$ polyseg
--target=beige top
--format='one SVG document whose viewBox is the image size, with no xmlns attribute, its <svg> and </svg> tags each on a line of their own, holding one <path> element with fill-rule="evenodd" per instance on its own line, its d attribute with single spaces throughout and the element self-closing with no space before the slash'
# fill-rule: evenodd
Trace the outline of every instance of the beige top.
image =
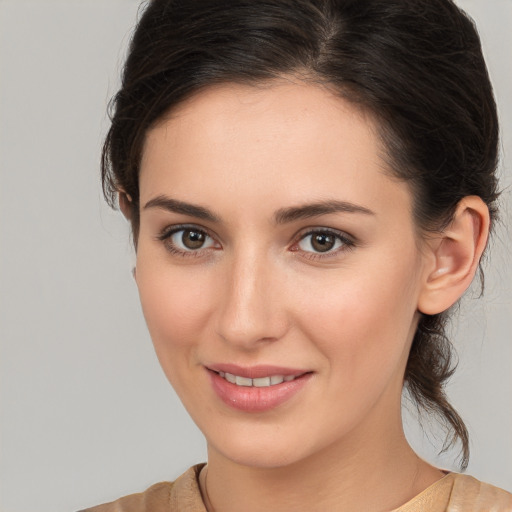
<svg viewBox="0 0 512 512">
<path fill-rule="evenodd" d="M 392 512 L 512 512 L 512 494 L 488 484 L 483 483 L 468 475 L 450 473 L 426 489 L 413 499 Z M 200 464 L 190 468 L 174 482 L 162 482 L 154 485 L 142 493 L 130 495 L 113 502 L 87 509 L 80 512 L 206 512 L 200 491 L 198 482 L 199 472 L 205 464 Z"/>
</svg>

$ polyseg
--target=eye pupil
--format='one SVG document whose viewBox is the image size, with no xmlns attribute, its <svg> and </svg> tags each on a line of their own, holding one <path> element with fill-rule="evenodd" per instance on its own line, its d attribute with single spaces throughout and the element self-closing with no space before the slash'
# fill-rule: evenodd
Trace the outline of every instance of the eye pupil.
<svg viewBox="0 0 512 512">
<path fill-rule="evenodd" d="M 198 231 L 192 230 L 184 230 L 182 237 L 182 241 L 183 245 L 189 249 L 197 249 L 202 247 L 205 242 L 205 237 L 204 233 Z"/>
<path fill-rule="evenodd" d="M 324 233 L 319 233 L 312 236 L 311 244 L 315 251 L 322 252 L 326 252 L 330 250 L 334 247 L 335 243 L 335 237 L 331 235 Z"/>
</svg>

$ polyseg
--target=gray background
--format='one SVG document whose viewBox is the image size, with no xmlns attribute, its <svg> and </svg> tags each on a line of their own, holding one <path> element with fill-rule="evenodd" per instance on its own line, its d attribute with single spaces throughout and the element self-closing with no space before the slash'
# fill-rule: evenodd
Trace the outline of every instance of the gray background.
<svg viewBox="0 0 512 512">
<path fill-rule="evenodd" d="M 183 410 L 161 372 L 144 325 L 130 271 L 134 261 L 127 226 L 120 214 L 109 210 L 102 202 L 98 176 L 99 147 L 108 124 L 105 112 L 107 100 L 115 91 L 122 58 L 140 2 L 132 0 L 0 0 L 0 340 L 1 482 L 0 509 L 4 512 L 63 512 L 102 502 L 143 489 L 156 481 L 173 479 L 190 465 L 205 458 L 205 443 Z M 484 300 L 476 300 L 477 288 L 465 300 L 453 335 L 462 360 L 449 388 L 450 396 L 469 426 L 472 439 L 472 456 L 469 473 L 512 491 L 512 343 L 512 289 L 510 232 L 501 227 L 494 240 Z M 500 109 L 503 136 L 502 187 L 512 185 L 512 66 L 512 0 L 464 0 L 459 3 L 478 21 Z M 453 452 L 439 459 L 431 442 L 407 415 L 408 432 L 413 443 L 424 456 L 445 467 L 452 467 Z M 503 221 L 512 227 L 510 189 L 503 195 Z"/>
</svg>

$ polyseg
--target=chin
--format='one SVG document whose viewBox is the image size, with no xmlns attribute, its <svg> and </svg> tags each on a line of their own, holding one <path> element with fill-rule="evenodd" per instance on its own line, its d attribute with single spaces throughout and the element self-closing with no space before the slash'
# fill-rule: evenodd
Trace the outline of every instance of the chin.
<svg viewBox="0 0 512 512">
<path fill-rule="evenodd" d="M 246 449 L 248 447 L 237 450 L 228 450 L 221 452 L 224 457 L 229 460 L 238 465 L 246 467 L 265 469 L 277 469 L 289 466 L 300 461 L 300 455 L 292 450 L 286 451 L 274 447 L 267 449 L 260 449 L 256 447 L 253 449 Z"/>
<path fill-rule="evenodd" d="M 279 435 L 279 426 L 266 431 L 260 428 L 258 433 L 247 431 L 231 432 L 227 429 L 219 436 L 207 437 L 209 457 L 215 454 L 238 465 L 248 467 L 266 469 L 280 468 L 290 466 L 310 457 L 315 451 L 315 446 L 308 446 L 303 437 L 296 437 L 288 435 Z"/>
</svg>

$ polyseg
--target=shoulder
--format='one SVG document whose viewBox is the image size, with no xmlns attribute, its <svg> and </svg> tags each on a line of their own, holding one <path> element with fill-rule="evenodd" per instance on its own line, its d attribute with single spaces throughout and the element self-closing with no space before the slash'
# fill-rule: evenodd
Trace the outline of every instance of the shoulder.
<svg viewBox="0 0 512 512">
<path fill-rule="evenodd" d="M 152 486 L 143 492 L 123 497 L 115 501 L 86 509 L 79 512 L 132 512 L 153 511 L 157 512 L 169 510 L 163 507 L 169 503 L 172 488 L 174 484 L 173 482 L 161 482 Z"/>
<path fill-rule="evenodd" d="M 453 485 L 447 510 L 447 512 L 461 512 L 465 511 L 478 512 L 512 512 L 512 494 L 504 490 L 478 480 L 468 475 L 458 474 L 454 474 Z"/>
<path fill-rule="evenodd" d="M 179 512 L 187 510 L 201 512 L 204 508 L 197 479 L 198 475 L 204 464 L 200 464 L 190 468 L 174 482 L 161 482 L 153 485 L 143 492 L 123 497 L 115 501 L 82 510 L 81 512 Z"/>
</svg>

